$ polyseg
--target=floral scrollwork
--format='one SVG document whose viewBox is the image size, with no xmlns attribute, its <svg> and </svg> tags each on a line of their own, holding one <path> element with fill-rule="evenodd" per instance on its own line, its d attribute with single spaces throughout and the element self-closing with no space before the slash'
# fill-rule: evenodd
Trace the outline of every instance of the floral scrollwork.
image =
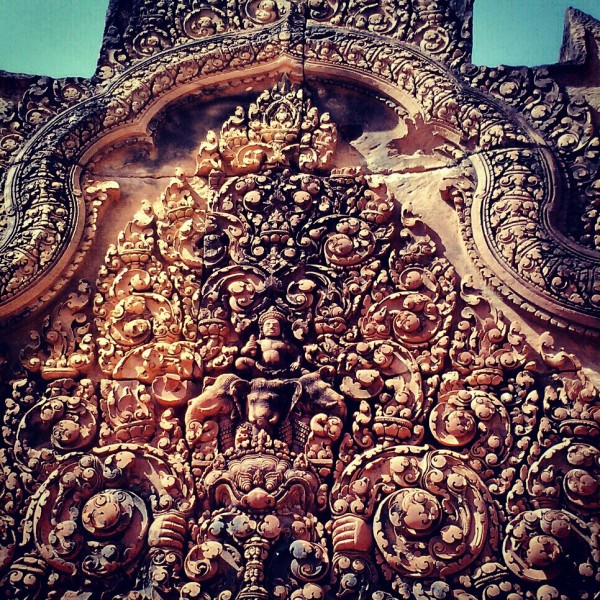
<svg viewBox="0 0 600 600">
<path fill-rule="evenodd" d="M 25 348 L 21 354 L 22 361 L 27 368 L 34 372 L 39 371 L 43 378 L 49 380 L 65 377 L 75 377 L 87 372 L 95 360 L 93 336 L 91 330 L 91 324 L 86 313 L 86 309 L 91 299 L 91 285 L 83 279 L 79 285 L 77 292 L 69 294 L 67 300 L 56 307 L 50 316 L 45 317 L 43 328 L 43 338 L 36 332 L 31 333 L 32 342 Z"/>
<path fill-rule="evenodd" d="M 407 453 L 391 460 L 390 471 L 395 482 L 408 488 L 399 490 L 384 499 L 375 513 L 373 529 L 375 541 L 385 561 L 395 571 L 408 577 L 442 577 L 461 570 L 473 561 L 482 550 L 492 526 L 490 509 L 486 505 L 489 501 L 485 487 L 477 475 L 455 456 L 440 451 L 417 458 Z M 463 508 L 464 500 L 470 508 L 464 513 Z"/>
<path fill-rule="evenodd" d="M 344 555 L 351 563 L 353 553 L 362 551 L 362 560 L 368 559 L 367 550 L 373 545 L 376 549 L 382 575 L 389 580 L 400 578 L 444 577 L 463 570 L 487 548 L 497 545 L 497 517 L 484 483 L 459 455 L 443 450 L 437 451 L 417 446 L 396 446 L 385 449 L 376 447 L 364 453 L 347 467 L 335 487 L 332 500 L 334 541 L 334 563 L 338 564 Z"/>
<path fill-rule="evenodd" d="M 600 450 L 588 444 L 568 439 L 547 450 L 530 468 L 527 481 L 527 488 L 536 505 L 540 507 L 559 506 L 562 498 L 571 507 L 586 512 L 600 509 Z"/>
<path fill-rule="evenodd" d="M 588 524 L 568 511 L 545 508 L 536 510 L 523 512 L 512 520 L 507 526 L 503 549 L 504 558 L 509 569 L 522 580 L 530 582 L 558 582 L 560 587 L 570 585 L 572 590 L 585 590 L 598 576 L 599 563 L 598 556 L 598 540 L 597 524 Z"/>
<path fill-rule="evenodd" d="M 132 445 L 121 445 L 92 450 L 89 454 L 73 455 L 65 459 L 38 490 L 32 500 L 28 514 L 32 527 L 31 534 L 37 550 L 50 567 L 64 574 L 101 578 L 118 570 L 130 571 L 140 560 L 143 548 L 147 545 L 150 531 L 159 527 L 163 515 L 186 515 L 193 506 L 192 488 L 182 465 L 170 462 L 167 456 L 158 450 Z"/>
<path fill-rule="evenodd" d="M 94 384 L 88 378 L 77 382 L 71 379 L 60 379 L 50 383 L 42 396 L 22 417 L 17 428 L 14 444 L 15 458 L 24 471 L 23 479 L 26 484 L 34 487 L 48 476 L 56 467 L 61 456 L 69 452 L 87 449 L 94 443 L 98 429 L 98 403 Z"/>
</svg>

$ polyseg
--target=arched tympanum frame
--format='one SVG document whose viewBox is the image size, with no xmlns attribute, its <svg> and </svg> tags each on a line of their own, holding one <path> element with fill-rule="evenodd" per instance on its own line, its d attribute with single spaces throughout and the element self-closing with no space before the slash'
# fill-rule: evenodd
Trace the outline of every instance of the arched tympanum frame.
<svg viewBox="0 0 600 600">
<path fill-rule="evenodd" d="M 459 214 L 463 238 L 471 256 L 491 284 L 512 301 L 527 310 L 562 327 L 590 333 L 600 327 L 599 253 L 578 245 L 561 234 L 555 223 L 561 199 L 567 191 L 551 148 L 531 126 L 511 108 L 481 92 L 412 45 L 384 37 L 303 21 L 293 11 L 288 17 L 262 29 L 215 36 L 169 49 L 134 64 L 109 83 L 105 90 L 63 112 L 40 129 L 23 148 L 8 171 L 5 194 L 10 223 L 1 240 L 0 316 L 6 321 L 33 312 L 53 298 L 76 269 L 93 242 L 99 207 L 112 194 L 109 188 L 87 194 L 81 187 L 82 166 L 101 148 L 130 137 L 145 138 L 147 124 L 167 104 L 188 94 L 225 95 L 260 78 L 274 79 L 282 73 L 290 73 L 293 79 L 331 77 L 354 82 L 385 96 L 418 115 L 449 141 L 456 160 L 463 162 L 471 174 L 449 186 L 447 196 L 454 201 Z"/>
</svg>

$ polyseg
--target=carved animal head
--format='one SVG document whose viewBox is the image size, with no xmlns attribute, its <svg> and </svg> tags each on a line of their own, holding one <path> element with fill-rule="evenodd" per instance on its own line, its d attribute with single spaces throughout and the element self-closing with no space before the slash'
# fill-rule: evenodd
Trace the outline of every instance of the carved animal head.
<svg viewBox="0 0 600 600">
<path fill-rule="evenodd" d="M 296 469 L 288 457 L 283 457 L 273 453 L 251 453 L 231 460 L 221 472 L 212 471 L 205 480 L 205 484 L 216 506 L 228 507 L 233 506 L 252 513 L 276 512 L 280 514 L 304 514 L 311 509 L 318 487 L 318 480 L 312 472 L 306 469 Z"/>
<path fill-rule="evenodd" d="M 322 412 L 330 416 L 337 416 L 344 420 L 346 415 L 346 409 L 344 396 L 337 392 L 329 383 L 324 380 L 323 375 L 319 372 L 314 372 L 303 376 L 298 380 L 302 390 L 302 405 L 301 410 L 307 412 L 310 416 Z"/>
<path fill-rule="evenodd" d="M 241 415 L 240 405 L 239 401 L 243 394 L 248 390 L 249 383 L 235 375 L 229 374 L 222 374 L 217 377 L 212 384 L 205 385 L 204 391 L 198 396 L 190 400 L 186 411 L 185 422 L 187 427 L 193 421 L 205 421 L 220 415 L 224 415 L 230 413 L 236 409 Z"/>
<path fill-rule="evenodd" d="M 250 423 L 260 429 L 272 432 L 275 426 L 284 420 L 293 406 L 297 401 L 301 393 L 301 389 L 297 381 L 291 380 L 269 380 L 262 378 L 252 380 L 247 398 L 247 418 Z"/>
</svg>

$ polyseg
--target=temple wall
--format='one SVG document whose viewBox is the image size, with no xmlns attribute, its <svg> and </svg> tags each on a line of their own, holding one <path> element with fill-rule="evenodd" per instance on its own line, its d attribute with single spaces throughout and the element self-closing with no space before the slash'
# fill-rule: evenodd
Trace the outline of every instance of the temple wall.
<svg viewBox="0 0 600 600">
<path fill-rule="evenodd" d="M 308 2 L 242 1 L 131 2 L 111 1 L 97 73 L 92 78 L 60 80 L 5 74 L 0 78 L 0 305 L 2 428 L 0 448 L 0 594 L 7 598 L 238 599 L 595 598 L 600 591 L 599 454 L 600 206 L 598 22 L 574 9 L 567 16 L 560 64 L 541 68 L 477 67 L 470 63 L 470 3 L 417 0 Z"/>
</svg>

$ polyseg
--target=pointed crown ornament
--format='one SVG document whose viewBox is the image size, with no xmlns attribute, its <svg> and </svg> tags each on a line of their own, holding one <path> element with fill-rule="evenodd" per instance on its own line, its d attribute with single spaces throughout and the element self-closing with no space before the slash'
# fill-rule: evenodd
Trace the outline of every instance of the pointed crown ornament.
<svg viewBox="0 0 600 600">
<path fill-rule="evenodd" d="M 264 169 L 273 169 L 297 166 L 303 171 L 309 172 L 328 169 L 337 141 L 337 130 L 328 113 L 320 114 L 318 110 L 305 95 L 303 90 L 291 83 L 287 77 L 283 77 L 273 89 L 265 90 L 246 112 L 242 107 L 238 107 L 233 115 L 222 125 L 219 136 L 213 131 L 209 131 L 206 139 L 199 148 L 197 159 L 197 176 L 207 176 L 214 171 L 230 174 L 254 173 Z"/>
</svg>

